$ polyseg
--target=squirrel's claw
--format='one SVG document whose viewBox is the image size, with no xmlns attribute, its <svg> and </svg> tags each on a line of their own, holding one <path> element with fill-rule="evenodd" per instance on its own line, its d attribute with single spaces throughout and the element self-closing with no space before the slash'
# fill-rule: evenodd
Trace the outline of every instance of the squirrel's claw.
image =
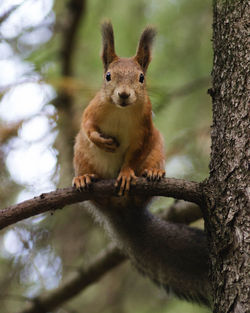
<svg viewBox="0 0 250 313">
<path fill-rule="evenodd" d="M 145 169 L 143 173 L 142 172 L 142 176 L 146 177 L 148 181 L 159 181 L 163 178 L 165 177 L 165 171 L 160 169 L 154 168 L 152 169 Z"/>
<path fill-rule="evenodd" d="M 115 186 L 115 187 L 119 187 L 118 194 L 118 196 L 121 196 L 128 193 L 131 185 L 135 185 L 136 181 L 136 177 L 134 172 L 132 169 L 128 168 L 128 169 L 122 169 L 116 181 Z"/>
<path fill-rule="evenodd" d="M 79 191 L 84 190 L 88 190 L 94 180 L 95 181 L 97 179 L 97 175 L 93 174 L 85 174 L 85 175 L 74 177 L 72 183 L 72 187 L 74 187 Z"/>
</svg>

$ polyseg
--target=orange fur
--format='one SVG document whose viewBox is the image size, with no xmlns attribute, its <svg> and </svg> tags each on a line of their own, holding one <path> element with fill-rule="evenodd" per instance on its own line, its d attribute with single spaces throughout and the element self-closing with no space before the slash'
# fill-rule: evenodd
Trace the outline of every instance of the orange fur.
<svg viewBox="0 0 250 313">
<path fill-rule="evenodd" d="M 104 51 L 102 55 L 105 72 L 103 86 L 90 103 L 83 113 L 81 128 L 77 136 L 74 151 L 74 164 L 76 176 L 73 180 L 73 185 L 79 188 L 87 188 L 95 178 L 117 178 L 116 184 L 119 188 L 119 196 L 129 191 L 131 183 L 135 183 L 137 176 L 145 175 L 150 180 L 160 180 L 164 175 L 164 153 L 162 136 L 153 124 L 151 103 L 147 93 L 145 81 L 140 82 L 140 75 L 144 75 L 151 58 L 151 46 L 155 31 L 150 28 L 146 28 L 141 37 L 136 57 L 128 58 L 120 58 L 115 55 L 112 25 L 105 23 L 103 27 L 103 37 Z M 105 79 L 107 72 L 110 76 L 110 80 Z"/>
</svg>

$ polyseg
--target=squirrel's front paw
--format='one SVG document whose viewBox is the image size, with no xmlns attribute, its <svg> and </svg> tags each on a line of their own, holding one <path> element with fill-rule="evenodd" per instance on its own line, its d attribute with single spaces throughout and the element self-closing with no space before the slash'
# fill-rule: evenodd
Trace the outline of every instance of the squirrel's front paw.
<svg viewBox="0 0 250 313">
<path fill-rule="evenodd" d="M 153 168 L 151 169 L 145 169 L 142 174 L 142 176 L 146 177 L 148 181 L 159 181 L 163 178 L 165 177 L 165 171 L 161 169 Z"/>
<path fill-rule="evenodd" d="M 127 169 L 122 169 L 121 172 L 120 172 L 115 184 L 115 187 L 118 187 L 118 195 L 121 196 L 128 192 L 130 188 L 130 185 L 132 185 L 136 183 L 137 176 L 136 178 L 134 171 L 130 168 L 125 168 Z"/>
<path fill-rule="evenodd" d="M 97 179 L 97 175 L 93 174 L 85 174 L 85 175 L 74 177 L 72 182 L 72 186 L 76 188 L 78 190 L 85 190 L 89 189 L 89 188 L 93 181 L 95 181 Z"/>
<path fill-rule="evenodd" d="M 96 132 L 92 132 L 91 135 L 91 139 L 95 144 L 97 146 L 101 149 L 105 150 L 107 152 L 115 152 L 119 145 L 118 141 L 114 137 L 108 136 L 102 133 Z"/>
<path fill-rule="evenodd" d="M 119 146 L 119 145 L 115 139 L 111 137 L 107 138 L 102 138 L 102 142 L 101 140 L 100 145 L 99 147 L 107 152 L 115 152 L 116 150 Z"/>
</svg>

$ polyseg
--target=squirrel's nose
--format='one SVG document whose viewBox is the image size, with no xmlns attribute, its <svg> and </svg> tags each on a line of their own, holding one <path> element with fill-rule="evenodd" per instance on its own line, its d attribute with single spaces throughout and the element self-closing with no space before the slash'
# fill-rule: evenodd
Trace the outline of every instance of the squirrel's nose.
<svg viewBox="0 0 250 313">
<path fill-rule="evenodd" d="M 119 97 L 123 99 L 127 99 L 130 95 L 130 93 L 124 92 L 120 92 L 122 93 L 118 93 Z"/>
</svg>

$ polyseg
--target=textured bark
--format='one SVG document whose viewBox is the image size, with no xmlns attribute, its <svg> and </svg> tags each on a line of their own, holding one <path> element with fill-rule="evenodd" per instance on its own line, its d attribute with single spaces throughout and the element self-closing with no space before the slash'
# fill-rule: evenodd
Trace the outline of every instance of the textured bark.
<svg viewBox="0 0 250 313">
<path fill-rule="evenodd" d="M 249 2 L 240 0 L 229 1 L 214 0 L 213 42 L 214 46 L 213 87 L 210 91 L 213 101 L 213 121 L 211 137 L 212 141 L 212 146 L 210 168 L 210 177 L 206 186 L 208 210 L 205 218 L 209 245 L 210 243 L 211 277 L 214 300 L 214 312 L 219 313 L 235 312 L 240 313 L 247 312 L 249 308 L 249 227 L 250 219 L 248 185 L 249 178 L 248 171 L 248 159 L 246 151 L 248 147 L 249 127 L 247 92 L 247 79 L 249 72 L 247 41 L 247 25 L 249 21 Z"/>
<path fill-rule="evenodd" d="M 83 201 L 96 199 L 94 197 L 107 196 L 113 196 L 118 194 L 114 186 L 114 180 L 104 180 L 95 183 L 89 191 L 85 191 L 79 192 L 72 188 L 64 188 L 48 193 L 41 194 L 40 196 L 34 198 L 12 206 L 2 210 L 0 210 L 0 229 L 8 226 L 26 218 L 52 210 L 60 209 L 67 205 Z M 149 182 L 145 179 L 141 178 L 137 180 L 137 184 L 131 188 L 130 194 L 132 195 L 139 194 L 137 195 L 158 196 L 166 196 L 193 202 L 199 205 L 203 205 L 203 198 L 201 188 L 199 183 L 191 182 L 180 179 L 166 178 L 159 182 Z"/>
</svg>

